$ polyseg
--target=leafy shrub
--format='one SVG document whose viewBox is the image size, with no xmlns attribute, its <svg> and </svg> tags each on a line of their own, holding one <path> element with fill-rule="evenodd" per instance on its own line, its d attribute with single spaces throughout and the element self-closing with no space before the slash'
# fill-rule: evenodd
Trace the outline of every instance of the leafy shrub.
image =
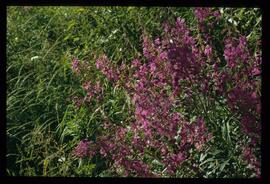
<svg viewBox="0 0 270 184">
<path fill-rule="evenodd" d="M 129 63 L 113 63 L 105 54 L 94 58 L 95 63 L 81 62 L 74 58 L 72 65 L 73 70 L 78 76 L 83 78 L 83 87 L 86 93 L 85 97 L 78 97 L 74 100 L 78 107 L 85 103 L 91 111 L 93 104 L 105 108 L 99 111 L 103 114 L 99 120 L 100 126 L 91 140 L 85 140 L 79 143 L 74 154 L 81 157 L 94 157 L 100 154 L 106 161 L 107 167 L 113 175 L 126 176 L 155 177 L 164 176 L 201 177 L 215 177 L 219 176 L 230 177 L 244 177 L 240 168 L 249 163 L 250 168 L 256 172 L 256 177 L 260 176 L 260 102 L 260 74 L 261 56 L 260 49 L 254 50 L 249 49 L 247 38 L 241 35 L 220 23 L 224 18 L 220 11 L 209 8 L 195 8 L 194 12 L 198 25 L 196 30 L 189 29 L 184 19 L 177 18 L 174 27 L 165 21 L 163 25 L 164 32 L 152 40 L 145 30 L 143 36 L 143 56 L 134 59 Z M 111 118 L 112 114 L 107 114 L 106 107 L 111 96 L 106 92 L 112 89 L 126 98 L 118 98 L 115 103 L 125 109 L 127 104 L 129 104 L 127 109 L 118 113 L 121 117 Z M 217 164 L 218 152 L 225 156 L 222 163 Z M 101 79 L 99 74 L 92 72 L 97 69 L 106 77 Z M 230 133 L 230 122 L 234 132 Z M 212 154 L 212 158 L 203 159 Z M 222 151 L 222 146 L 227 148 Z M 221 32 L 221 36 L 215 37 Z M 119 119 L 118 123 L 115 119 Z"/>
</svg>

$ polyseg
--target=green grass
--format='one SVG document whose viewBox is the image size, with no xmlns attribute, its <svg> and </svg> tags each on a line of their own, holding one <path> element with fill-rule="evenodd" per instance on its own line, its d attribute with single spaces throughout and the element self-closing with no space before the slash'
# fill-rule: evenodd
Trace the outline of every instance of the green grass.
<svg viewBox="0 0 270 184">
<path fill-rule="evenodd" d="M 74 76 L 70 68 L 73 57 L 93 63 L 92 55 L 104 53 L 116 63 L 129 62 L 135 57 L 142 53 L 141 34 L 145 30 L 154 37 L 161 34 L 161 23 L 165 20 L 174 21 L 175 17 L 181 16 L 191 25 L 195 23 L 191 8 L 152 8 L 126 7 L 33 7 L 29 9 L 22 7 L 8 7 L 7 12 L 7 137 L 7 175 L 38 176 L 109 176 L 110 174 L 101 158 L 81 160 L 73 156 L 72 152 L 78 141 L 89 136 L 95 136 L 98 131 L 98 127 L 104 118 L 108 118 L 116 123 L 128 118 L 127 110 L 131 103 L 121 89 L 112 89 L 108 84 L 106 88 L 105 102 L 102 107 L 95 104 L 90 108 L 84 106 L 78 110 L 68 98 L 73 94 L 83 94 L 79 79 Z M 244 25 L 240 30 L 255 40 L 260 32 L 259 28 L 250 33 L 250 25 Z M 208 162 L 224 161 L 218 169 L 230 171 L 226 164 L 231 161 L 224 159 L 224 155 L 219 155 L 215 161 L 211 160 Z M 226 134 L 232 122 L 228 119 L 224 123 L 224 127 L 220 127 L 224 133 L 225 142 L 229 140 L 230 134 Z M 244 17 L 243 11 L 235 11 L 233 15 L 228 12 L 227 16 L 238 15 Z M 90 75 L 97 76 L 103 80 L 100 74 L 97 72 Z M 210 177 L 220 177 L 210 173 L 205 174 Z M 252 20 L 256 26 L 260 20 Z M 206 160 L 210 154 L 201 156 Z M 223 143 L 216 150 L 222 149 Z M 249 11 L 253 13 L 258 14 L 258 11 Z M 236 158 L 230 157 L 232 162 Z M 227 154 L 233 155 L 229 150 Z M 240 175 L 243 170 L 238 170 Z M 246 21 L 243 17 L 240 21 Z M 215 167 L 215 164 L 207 166 Z"/>
</svg>

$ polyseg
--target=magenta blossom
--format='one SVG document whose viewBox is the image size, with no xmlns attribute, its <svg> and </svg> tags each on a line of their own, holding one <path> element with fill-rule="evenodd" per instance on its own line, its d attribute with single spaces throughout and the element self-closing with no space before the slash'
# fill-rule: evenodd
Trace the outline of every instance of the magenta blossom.
<svg viewBox="0 0 270 184">
<path fill-rule="evenodd" d="M 72 61 L 72 69 L 77 72 L 78 70 L 78 65 L 79 63 L 77 59 L 75 57 Z"/>
<path fill-rule="evenodd" d="M 80 141 L 76 147 L 74 151 L 74 154 L 79 157 L 82 158 L 83 158 L 89 155 L 89 147 L 91 142 L 85 139 L 85 140 Z"/>
</svg>

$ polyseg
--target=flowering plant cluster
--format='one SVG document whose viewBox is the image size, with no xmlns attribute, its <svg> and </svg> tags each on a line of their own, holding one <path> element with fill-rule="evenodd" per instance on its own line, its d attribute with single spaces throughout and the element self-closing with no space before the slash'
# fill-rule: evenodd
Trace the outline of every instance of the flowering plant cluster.
<svg viewBox="0 0 270 184">
<path fill-rule="evenodd" d="M 75 154 L 79 157 L 91 156 L 99 154 L 108 160 L 109 168 L 113 170 L 119 175 L 129 176 L 156 177 L 167 175 L 174 177 L 183 164 L 194 171 L 198 171 L 199 167 L 195 163 L 195 154 L 203 152 L 213 139 L 213 135 L 209 128 L 211 123 L 205 113 L 197 114 L 194 120 L 186 111 L 192 108 L 201 108 L 193 100 L 194 96 L 202 96 L 212 99 L 212 103 L 221 103 L 216 96 L 222 96 L 231 112 L 238 115 L 242 133 L 249 137 L 249 142 L 243 145 L 243 157 L 256 171 L 258 177 L 260 173 L 259 158 L 254 154 L 260 143 L 260 77 L 261 53 L 252 54 L 248 47 L 247 39 L 243 36 L 236 37 L 228 36 L 224 43 L 224 54 L 217 53 L 213 39 L 207 32 L 207 24 L 211 28 L 211 23 L 206 24 L 208 19 L 215 23 L 221 19 L 220 11 L 213 11 L 209 8 L 195 8 L 194 13 L 198 21 L 199 29 L 205 37 L 196 37 L 186 24 L 184 19 L 176 18 L 175 27 L 164 21 L 164 35 L 151 40 L 145 31 L 143 35 L 143 57 L 132 60 L 130 64 L 113 65 L 105 54 L 96 59 L 95 67 L 116 87 L 126 91 L 131 100 L 133 109 L 129 112 L 132 118 L 120 125 L 104 120 L 101 133 L 94 142 L 81 141 L 75 149 Z M 100 81 L 92 82 L 87 81 L 82 85 L 87 94 L 84 101 L 91 101 L 92 97 L 102 95 L 104 90 Z M 73 60 L 73 70 L 79 73 L 78 60 Z"/>
</svg>

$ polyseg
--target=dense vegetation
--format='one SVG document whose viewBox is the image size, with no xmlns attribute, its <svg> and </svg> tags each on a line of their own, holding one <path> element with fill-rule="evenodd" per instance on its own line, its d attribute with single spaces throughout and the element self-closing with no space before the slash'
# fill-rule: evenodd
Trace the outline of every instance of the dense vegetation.
<svg viewBox="0 0 270 184">
<path fill-rule="evenodd" d="M 38 176 L 128 176 L 151 177 L 260 177 L 260 91 L 261 81 L 260 77 L 261 53 L 261 9 L 206 8 L 104 7 L 8 7 L 7 13 L 7 175 Z"/>
</svg>

